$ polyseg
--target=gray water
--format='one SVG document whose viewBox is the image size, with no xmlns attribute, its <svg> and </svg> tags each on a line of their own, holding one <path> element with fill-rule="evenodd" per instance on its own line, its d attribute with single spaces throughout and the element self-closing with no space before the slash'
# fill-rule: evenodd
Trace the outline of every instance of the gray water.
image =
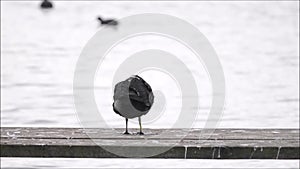
<svg viewBox="0 0 300 169">
<path fill-rule="evenodd" d="M 187 21 L 197 27 L 208 39 L 216 51 L 223 66 L 226 82 L 226 106 L 221 120 L 218 127 L 223 128 L 299 128 L 299 2 L 56 2 L 53 10 L 42 11 L 38 8 L 39 2 L 28 2 L 24 1 L 16 2 L 1 2 L 1 126 L 60 127 L 81 127 L 74 108 L 72 89 L 73 76 L 76 62 L 82 49 L 89 39 L 101 28 L 96 20 L 96 16 L 119 18 L 140 13 L 163 13 L 178 17 Z M 103 82 L 95 78 L 95 92 L 97 104 L 101 109 L 106 122 L 113 127 L 124 127 L 124 120 L 112 112 L 109 100 L 103 101 L 100 96 L 110 98 L 111 90 L 110 79 L 117 67 L 123 59 L 135 50 L 149 48 L 159 48 L 177 54 L 186 64 L 197 77 L 197 83 L 200 94 L 200 107 L 194 127 L 202 127 L 205 123 L 210 107 L 211 91 L 209 79 L 202 66 L 193 62 L 193 56 L 189 55 L 184 48 L 171 40 L 158 37 L 145 37 L 130 40 L 117 47 L 104 59 L 105 64 L 95 77 L 102 76 L 108 81 Z M 228 166 L 245 167 L 298 167 L 299 161 L 279 160 L 247 160 L 229 161 L 195 160 L 170 160 L 94 159 L 34 159 L 2 158 L 1 167 L 31 167 L 35 168 L 52 167 L 88 167 L 115 167 L 121 165 L 125 167 L 169 167 L 174 165 L 178 167 L 224 167 Z M 146 121 L 144 127 L 154 128 L 171 127 L 180 112 L 178 97 L 170 97 L 181 94 L 170 78 L 156 72 L 147 72 L 142 75 L 153 86 L 161 89 L 168 99 L 169 103 L 159 120 L 152 123 Z M 136 120 L 132 120 L 130 126 L 137 127 Z M 111 61 L 112 57 L 118 58 Z"/>
</svg>

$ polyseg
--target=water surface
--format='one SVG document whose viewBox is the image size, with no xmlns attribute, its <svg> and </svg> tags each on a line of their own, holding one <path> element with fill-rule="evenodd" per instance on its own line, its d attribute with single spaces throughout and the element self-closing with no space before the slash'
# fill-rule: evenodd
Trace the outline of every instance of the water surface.
<svg viewBox="0 0 300 169">
<path fill-rule="evenodd" d="M 226 107 L 218 127 L 223 128 L 299 128 L 299 2 L 293 2 L 55 2 L 55 9 L 47 11 L 42 11 L 38 8 L 39 2 L 1 2 L 1 126 L 62 127 L 80 127 L 74 107 L 72 88 L 73 75 L 75 68 L 76 62 L 82 49 L 89 39 L 101 28 L 96 20 L 96 16 L 119 18 L 145 12 L 169 14 L 185 20 L 197 27 L 209 40 L 217 52 L 223 67 L 226 80 Z M 95 93 L 98 106 L 107 123 L 113 127 L 124 127 L 124 119 L 113 113 L 109 100 L 100 100 L 104 97 L 110 99 L 112 89 L 110 80 L 117 67 L 130 53 L 140 50 L 151 48 L 163 49 L 174 54 L 184 61 L 197 78 L 197 83 L 200 95 L 200 109 L 194 127 L 202 127 L 205 123 L 210 107 L 211 91 L 209 79 L 202 64 L 194 62 L 192 54 L 186 49 L 170 39 L 149 36 L 130 40 L 123 43 L 114 49 L 111 54 L 106 57 L 104 66 L 98 72 L 97 77 L 102 77 L 104 81 L 95 78 Z M 180 92 L 171 78 L 156 72 L 149 72 L 144 74 L 149 83 L 163 91 L 168 99 L 169 103 L 160 119 L 152 123 L 145 123 L 145 127 L 156 128 L 171 127 L 180 112 L 180 96 Z M 141 167 L 143 163 L 151 164 L 155 161 L 165 167 L 176 163 L 178 167 L 191 166 L 217 166 L 222 167 L 232 165 L 231 161 L 221 162 L 212 162 L 208 160 L 178 160 L 174 163 L 174 160 L 137 160 L 121 160 L 124 167 Z M 1 167 L 22 167 L 43 168 L 73 165 L 74 159 L 63 160 L 59 159 L 52 160 L 32 159 L 5 159 L 1 163 Z M 253 160 L 234 162 L 237 166 L 253 167 L 262 166 L 269 167 L 298 166 L 299 162 L 295 161 Z M 120 165 L 119 159 L 95 161 L 97 167 L 114 167 Z M 90 161 L 81 159 L 79 165 L 90 164 Z M 132 120 L 130 126 L 137 127 L 136 120 Z M 103 91 L 108 95 L 101 95 Z"/>
</svg>

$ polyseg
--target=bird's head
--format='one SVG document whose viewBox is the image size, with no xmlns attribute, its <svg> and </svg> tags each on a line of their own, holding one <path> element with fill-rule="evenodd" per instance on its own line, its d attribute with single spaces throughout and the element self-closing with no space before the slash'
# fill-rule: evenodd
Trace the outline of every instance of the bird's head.
<svg viewBox="0 0 300 169">
<path fill-rule="evenodd" d="M 102 21 L 102 18 L 99 16 L 96 18 L 100 21 Z"/>
</svg>

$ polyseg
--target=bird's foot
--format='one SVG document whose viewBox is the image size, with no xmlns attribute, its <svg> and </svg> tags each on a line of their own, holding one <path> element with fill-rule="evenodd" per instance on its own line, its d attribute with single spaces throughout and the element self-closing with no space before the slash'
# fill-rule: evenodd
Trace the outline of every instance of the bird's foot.
<svg viewBox="0 0 300 169">
<path fill-rule="evenodd" d="M 126 131 L 122 134 L 127 135 L 131 134 L 127 131 Z"/>
<path fill-rule="evenodd" d="M 144 133 L 142 132 L 137 132 L 138 135 L 144 135 Z"/>
</svg>

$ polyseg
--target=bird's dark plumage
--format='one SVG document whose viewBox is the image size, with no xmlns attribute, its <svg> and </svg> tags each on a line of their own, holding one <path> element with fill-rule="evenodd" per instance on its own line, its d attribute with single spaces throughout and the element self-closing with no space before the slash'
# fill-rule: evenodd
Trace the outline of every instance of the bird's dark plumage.
<svg viewBox="0 0 300 169">
<path fill-rule="evenodd" d="M 113 108 L 114 112 L 120 115 L 121 116 L 126 118 L 126 132 L 127 130 L 127 120 L 128 118 L 132 118 L 139 117 L 140 127 L 140 131 L 141 129 L 141 121 L 140 117 L 148 113 L 154 101 L 154 96 L 151 88 L 149 84 L 143 79 L 139 76 L 135 75 L 131 77 L 121 82 L 120 82 L 115 86 L 113 99 L 114 99 Z M 142 133 L 142 131 L 139 132 Z"/>
<path fill-rule="evenodd" d="M 40 7 L 42 8 L 46 8 L 44 9 L 49 8 L 53 8 L 53 4 L 49 1 L 48 0 L 44 0 L 41 4 Z"/>
<path fill-rule="evenodd" d="M 110 25 L 114 26 L 118 25 L 118 22 L 116 20 L 112 19 L 103 19 L 100 17 L 96 18 L 100 21 L 101 25 Z"/>
</svg>

